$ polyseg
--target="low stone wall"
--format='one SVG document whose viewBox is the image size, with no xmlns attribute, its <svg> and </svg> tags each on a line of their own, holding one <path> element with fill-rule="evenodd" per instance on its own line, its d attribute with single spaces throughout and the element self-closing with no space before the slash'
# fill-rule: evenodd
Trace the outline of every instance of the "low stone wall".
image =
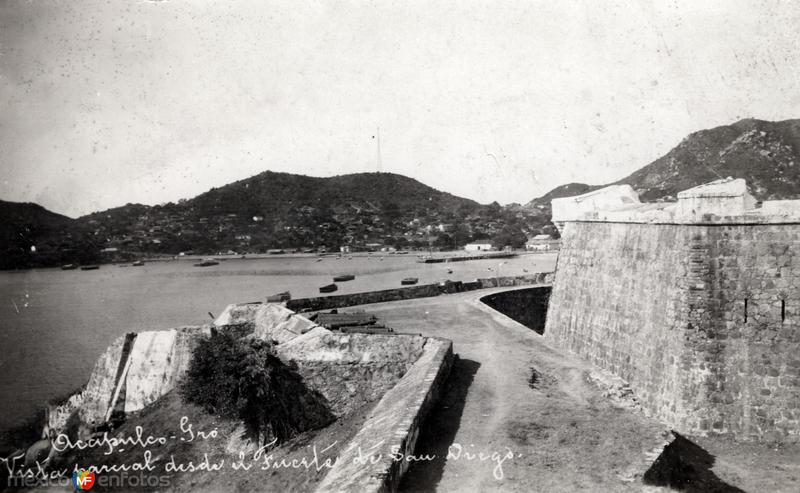
<svg viewBox="0 0 800 493">
<path fill-rule="evenodd" d="M 480 301 L 501 313 L 533 330 L 539 334 L 544 334 L 548 303 L 552 287 L 548 286 L 535 287 L 504 291 L 481 297 Z"/>
<path fill-rule="evenodd" d="M 313 311 L 331 309 L 349 306 L 393 301 L 418 298 L 438 296 L 442 293 L 438 284 L 429 284 L 409 287 L 349 294 L 297 299 L 290 300 L 286 304 L 287 308 L 297 311 Z"/>
<path fill-rule="evenodd" d="M 412 335 L 382 335 L 333 333 L 280 304 L 272 303 L 260 303 L 229 305 L 215 321 L 216 326 L 247 326 L 251 331 L 249 336 L 278 342 L 274 350 L 282 360 L 294 367 L 309 389 L 319 392 L 326 399 L 332 413 L 338 417 L 348 414 L 365 404 L 377 400 L 397 383 L 422 353 L 426 338 Z"/>
<path fill-rule="evenodd" d="M 507 287 L 551 283 L 554 273 L 535 273 L 530 275 L 483 278 L 467 282 L 453 282 L 441 284 L 431 284 L 385 290 L 339 295 L 294 299 L 286 302 L 286 308 L 295 311 L 318 311 L 358 305 L 387 302 L 410 299 L 438 296 L 442 294 L 467 291 L 497 287 Z"/>
<path fill-rule="evenodd" d="M 484 289 L 498 287 L 509 287 L 540 284 L 551 284 L 553 280 L 553 272 L 549 273 L 537 273 L 520 276 L 514 276 L 482 278 L 476 280 L 479 286 L 475 289 Z"/>
<path fill-rule="evenodd" d="M 422 354 L 427 338 L 414 335 L 336 334 L 320 328 L 290 342 L 276 346 L 276 351 L 280 358 L 296 368 L 297 373 L 301 375 L 306 386 L 324 396 L 331 411 L 337 417 L 349 414 L 365 404 L 377 401 L 403 377 Z"/>
<path fill-rule="evenodd" d="M 396 460 L 397 456 L 413 454 L 421 424 L 438 398 L 449 373 L 453 360 L 452 344 L 449 340 L 428 338 L 423 349 L 423 353 L 398 383 L 386 393 L 373 410 L 362 428 L 355 436 L 316 490 L 319 493 L 329 493 L 345 491 L 374 492 L 396 491 L 402 476 L 410 464 L 403 460 Z"/>
</svg>

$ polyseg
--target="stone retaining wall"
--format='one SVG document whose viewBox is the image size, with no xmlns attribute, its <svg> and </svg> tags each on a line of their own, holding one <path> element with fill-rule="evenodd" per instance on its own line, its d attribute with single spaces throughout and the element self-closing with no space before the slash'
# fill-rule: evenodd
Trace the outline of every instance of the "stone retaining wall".
<svg viewBox="0 0 800 493">
<path fill-rule="evenodd" d="M 800 329 L 800 225 L 742 224 L 640 224 L 604 222 L 567 222 L 562 235 L 562 245 L 547 317 L 545 338 L 628 380 L 645 408 L 680 431 L 691 433 L 730 433 L 737 437 L 800 442 Z"/>
<path fill-rule="evenodd" d="M 349 414 L 367 403 L 377 401 L 403 377 L 423 353 L 427 338 L 413 335 L 343 334 L 319 328 L 290 342 L 276 346 L 276 351 L 280 358 L 294 367 L 309 389 L 319 392 L 326 400 L 330 410 L 337 417 Z"/>
<path fill-rule="evenodd" d="M 385 290 L 348 294 L 294 299 L 286 302 L 286 307 L 297 312 L 326 310 L 358 305 L 377 303 L 437 296 L 443 294 L 498 287 L 508 287 L 549 283 L 552 282 L 553 273 L 536 273 L 528 275 L 482 278 L 467 282 L 453 282 L 441 284 L 431 284 Z"/>
<path fill-rule="evenodd" d="M 489 295 L 481 297 L 480 301 L 503 314 L 540 334 L 544 333 L 548 303 L 551 290 L 550 286 L 537 287 L 503 291 Z"/>
<path fill-rule="evenodd" d="M 441 393 L 453 362 L 452 343 L 448 340 L 427 338 L 422 354 L 398 383 L 386 393 L 370 414 L 361 430 L 355 436 L 316 490 L 319 493 L 336 493 L 344 491 L 375 492 L 387 492 L 396 491 L 402 476 L 409 466 L 408 462 L 394 459 L 400 455 L 413 455 L 420 426 Z"/>
</svg>

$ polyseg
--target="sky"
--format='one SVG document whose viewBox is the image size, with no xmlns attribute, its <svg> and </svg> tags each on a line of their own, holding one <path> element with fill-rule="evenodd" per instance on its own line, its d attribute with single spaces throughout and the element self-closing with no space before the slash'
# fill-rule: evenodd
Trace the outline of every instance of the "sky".
<svg viewBox="0 0 800 493">
<path fill-rule="evenodd" d="M 753 117 L 766 120 L 800 118 L 800 2 L 785 0 L 657 1 L 356 1 L 0 0 L 0 200 L 34 202 L 71 217 L 130 203 L 156 204 L 185 198 L 267 170 L 323 176 L 379 170 L 407 175 L 435 188 L 482 202 L 524 203 L 566 182 L 601 184 L 620 179 L 666 153 L 691 132 Z M 375 140 L 380 127 L 380 164 Z"/>
</svg>

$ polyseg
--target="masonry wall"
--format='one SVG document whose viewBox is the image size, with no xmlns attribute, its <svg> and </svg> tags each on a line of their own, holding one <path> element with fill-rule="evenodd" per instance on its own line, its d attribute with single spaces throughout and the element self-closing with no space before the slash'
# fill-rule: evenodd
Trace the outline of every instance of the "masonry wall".
<svg viewBox="0 0 800 493">
<path fill-rule="evenodd" d="M 685 225 L 572 222 L 565 225 L 544 337 L 629 381 L 646 409 L 681 431 L 731 433 L 739 437 L 796 441 L 800 436 L 800 324 L 800 225 Z M 745 298 L 749 317 L 744 317 Z"/>
<path fill-rule="evenodd" d="M 331 411 L 337 417 L 348 415 L 369 402 L 377 401 L 401 379 L 420 357 L 428 340 L 426 337 L 410 335 L 350 334 L 334 333 L 319 327 L 289 342 L 276 346 L 276 350 L 281 359 L 294 367 L 306 386 L 324 396 Z"/>
<path fill-rule="evenodd" d="M 688 235 L 680 226 L 654 225 L 634 225 L 614 223 L 567 223 L 562 232 L 562 248 L 559 254 L 554 283 L 549 302 L 545 333 L 546 338 L 627 380 L 632 386 L 645 407 L 671 423 L 677 423 L 686 412 L 678 395 L 686 376 L 682 371 L 683 343 L 685 270 Z"/>
<path fill-rule="evenodd" d="M 398 383 L 385 394 L 371 412 L 362 428 L 350 442 L 316 490 L 317 493 L 358 491 L 367 493 L 396 492 L 400 481 L 410 464 L 404 457 L 413 454 L 419 433 L 419 428 L 442 393 L 454 359 L 451 341 L 437 338 L 425 338 L 425 343 L 421 354 Z"/>
<path fill-rule="evenodd" d="M 482 297 L 480 301 L 540 334 L 544 334 L 548 302 L 551 290 L 550 285 L 532 288 L 503 291 Z"/>
<path fill-rule="evenodd" d="M 690 395 L 693 407 L 699 410 L 699 420 L 689 423 L 701 429 L 775 440 L 800 441 L 800 225 L 709 226 L 703 235 L 698 235 L 695 243 L 698 248 L 708 248 L 709 256 L 697 261 L 704 288 L 690 293 L 690 331 L 687 340 L 703 356 L 707 374 L 704 386 Z M 747 300 L 747 316 L 745 321 L 745 300 Z"/>
<path fill-rule="evenodd" d="M 296 312 L 325 310 L 351 306 L 437 296 L 444 294 L 496 287 L 508 287 L 539 284 L 551 282 L 552 273 L 535 273 L 521 276 L 513 276 L 481 278 L 465 282 L 452 282 L 445 284 L 431 284 L 385 290 L 307 298 L 292 299 L 286 302 L 286 307 Z"/>
</svg>

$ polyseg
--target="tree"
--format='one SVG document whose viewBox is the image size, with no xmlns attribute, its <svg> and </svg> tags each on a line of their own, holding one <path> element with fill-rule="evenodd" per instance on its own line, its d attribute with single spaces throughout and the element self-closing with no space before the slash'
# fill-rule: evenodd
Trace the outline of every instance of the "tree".
<svg viewBox="0 0 800 493">
<path fill-rule="evenodd" d="M 454 250 L 462 247 L 471 241 L 471 235 L 469 229 L 462 223 L 460 222 L 453 225 L 453 228 L 450 234 L 452 238 L 453 246 Z"/>
<path fill-rule="evenodd" d="M 211 336 L 200 340 L 193 353 L 193 358 L 180 391 L 184 399 L 199 405 L 207 411 L 243 421 L 250 435 L 261 443 L 266 443 L 275 438 L 282 442 L 300 432 L 324 426 L 335 420 L 323 396 L 305 387 L 300 376 L 282 362 L 273 352 L 271 344 L 262 340 L 237 337 L 234 330 L 212 331 Z"/>
<path fill-rule="evenodd" d="M 496 248 L 501 249 L 507 246 L 511 246 L 513 248 L 524 248 L 527 240 L 527 237 L 519 227 L 515 225 L 506 225 L 497 232 L 493 238 L 493 243 Z"/>
</svg>

